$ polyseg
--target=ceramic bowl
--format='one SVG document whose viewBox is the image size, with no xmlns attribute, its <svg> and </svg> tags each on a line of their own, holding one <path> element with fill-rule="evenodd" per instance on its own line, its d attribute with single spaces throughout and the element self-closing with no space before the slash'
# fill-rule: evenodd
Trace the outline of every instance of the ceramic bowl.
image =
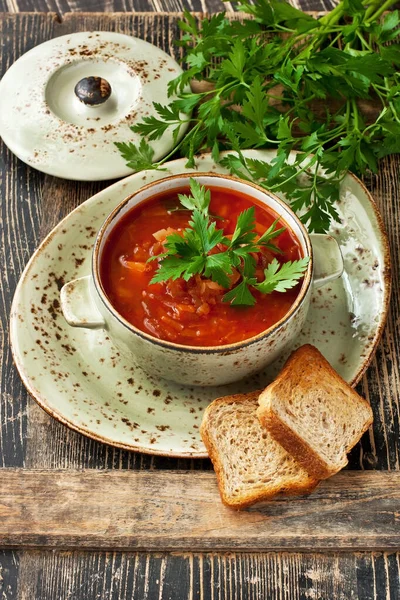
<svg viewBox="0 0 400 600">
<path fill-rule="evenodd" d="M 203 347 L 183 345 L 159 339 L 133 326 L 120 315 L 112 305 L 105 294 L 101 280 L 99 267 L 106 240 L 120 219 L 135 206 L 154 196 L 168 191 L 181 190 L 189 185 L 189 174 L 175 175 L 147 185 L 121 202 L 104 222 L 97 236 L 93 250 L 91 275 L 68 282 L 61 290 L 61 307 L 66 320 L 72 327 L 105 328 L 111 339 L 124 355 L 153 375 L 188 385 L 212 386 L 230 383 L 257 372 L 276 359 L 299 334 L 305 322 L 309 308 L 312 285 L 320 286 L 339 277 L 343 269 L 343 263 L 338 243 L 329 235 L 309 235 L 301 222 L 286 204 L 276 196 L 257 185 L 228 176 L 209 173 L 201 173 L 194 176 L 201 185 L 233 190 L 254 198 L 268 207 L 279 216 L 293 232 L 300 245 L 303 256 L 309 256 L 309 262 L 298 296 L 285 316 L 273 326 L 259 334 L 244 341 L 221 346 Z"/>
</svg>

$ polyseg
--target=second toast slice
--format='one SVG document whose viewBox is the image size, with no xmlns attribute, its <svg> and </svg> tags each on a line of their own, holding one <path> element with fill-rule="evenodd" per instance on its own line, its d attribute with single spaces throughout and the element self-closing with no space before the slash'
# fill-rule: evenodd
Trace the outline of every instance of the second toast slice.
<svg viewBox="0 0 400 600">
<path fill-rule="evenodd" d="M 261 423 L 269 432 L 307 471 L 312 476 L 319 479 L 328 478 L 347 465 L 347 454 L 358 441 L 371 424 L 373 420 L 372 410 L 368 403 L 355 392 L 336 372 L 317 349 L 310 345 L 304 345 L 292 354 L 277 379 L 260 394 L 257 414 Z"/>
</svg>

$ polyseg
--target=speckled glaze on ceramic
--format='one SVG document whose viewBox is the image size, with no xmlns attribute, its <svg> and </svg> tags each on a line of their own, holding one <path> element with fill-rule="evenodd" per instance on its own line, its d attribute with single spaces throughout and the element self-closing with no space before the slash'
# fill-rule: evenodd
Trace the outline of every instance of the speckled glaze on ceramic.
<svg viewBox="0 0 400 600">
<path fill-rule="evenodd" d="M 66 425 L 97 440 L 130 450 L 180 457 L 203 457 L 207 455 L 198 432 L 204 408 L 218 396 L 263 388 L 277 373 L 291 350 L 305 343 L 314 344 L 349 383 L 355 384 L 368 366 L 385 324 L 390 294 L 390 262 L 387 241 L 379 214 L 365 187 L 352 175 L 347 175 L 342 184 L 340 201 L 336 204 L 341 221 L 333 225 L 330 233 L 339 241 L 344 259 L 344 273 L 341 279 L 313 292 L 307 320 L 295 343 L 275 363 L 259 374 L 231 385 L 214 388 L 187 387 L 150 377 L 141 369 L 124 361 L 103 330 L 71 329 L 60 312 L 59 292 L 64 282 L 90 274 L 91 253 L 96 234 L 105 218 L 123 198 L 133 193 L 145 184 L 170 175 L 185 172 L 184 159 L 168 163 L 166 172 L 143 172 L 118 182 L 90 199 L 65 218 L 46 239 L 30 260 L 18 285 L 12 308 L 10 328 L 14 359 L 26 387 L 42 408 Z M 197 159 L 198 170 L 226 173 L 220 166 L 216 166 L 208 154 Z M 246 151 L 247 155 L 262 160 L 272 160 L 274 153 L 262 151 Z"/>
<path fill-rule="evenodd" d="M 93 328 L 104 327 L 112 340 L 128 361 L 132 357 L 134 362 L 155 377 L 162 377 L 185 385 L 212 386 L 229 384 L 256 373 L 274 361 L 297 336 L 303 327 L 310 304 L 312 278 L 314 271 L 314 260 L 310 238 L 302 223 L 282 200 L 254 184 L 227 176 L 199 173 L 195 177 L 201 185 L 235 191 L 250 196 L 267 206 L 284 221 L 294 234 L 300 245 L 303 255 L 310 258 L 299 294 L 287 314 L 273 326 L 256 336 L 234 344 L 201 348 L 160 340 L 130 324 L 115 310 L 104 292 L 100 275 L 101 255 L 109 235 L 119 221 L 135 206 L 161 193 L 177 191 L 189 185 L 190 174 L 177 175 L 150 183 L 134 194 L 123 200 L 108 217 L 100 230 L 94 245 L 91 278 L 85 278 L 69 282 L 62 288 L 60 296 L 62 312 L 70 326 Z M 326 272 L 328 282 L 342 274 L 343 266 L 339 248 L 334 238 L 327 236 L 317 236 L 319 243 L 319 269 L 317 277 L 321 286 L 324 282 L 319 275 Z M 329 270 L 332 257 L 325 249 L 324 240 L 329 248 L 333 243 L 337 252 L 337 260 Z"/>
<path fill-rule="evenodd" d="M 37 169 L 49 174 L 70 179 L 91 181 L 118 178 L 132 173 L 113 142 L 140 142 L 140 136 L 129 129 L 144 116 L 156 115 L 153 100 L 167 106 L 175 98 L 167 96 L 167 84 L 183 71 L 171 56 L 153 45 L 140 39 L 114 32 L 80 32 L 55 38 L 37 46 L 20 57 L 5 74 L 0 83 L 0 134 L 7 146 L 24 162 Z M 81 80 L 90 76 L 101 77 L 111 85 L 111 97 L 99 106 L 88 106 L 79 100 L 74 91 L 75 85 Z M 168 131 L 160 139 L 150 143 L 154 150 L 154 160 L 158 160 L 174 147 L 175 142 Z"/>
</svg>

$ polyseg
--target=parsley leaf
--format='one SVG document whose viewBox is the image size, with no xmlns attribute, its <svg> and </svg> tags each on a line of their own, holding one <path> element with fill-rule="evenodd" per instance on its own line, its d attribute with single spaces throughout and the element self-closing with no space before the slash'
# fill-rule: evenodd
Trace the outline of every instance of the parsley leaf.
<svg viewBox="0 0 400 600">
<path fill-rule="evenodd" d="M 235 287 L 223 296 L 223 302 L 230 302 L 230 304 L 234 306 L 243 305 L 251 306 L 255 304 L 256 300 L 249 290 L 249 285 L 253 285 L 257 282 L 255 278 L 248 278 L 244 277 L 240 284 Z"/>
<path fill-rule="evenodd" d="M 159 268 L 150 283 L 154 283 L 181 278 L 187 281 L 195 274 L 199 274 L 214 281 L 226 289 L 230 288 L 233 269 L 237 269 L 241 277 L 240 282 L 223 296 L 223 302 L 230 302 L 233 306 L 244 305 L 253 305 L 256 301 L 250 290 L 252 286 L 264 294 L 273 291 L 284 291 L 295 285 L 308 264 L 308 259 L 280 264 L 275 258 L 265 270 L 265 281 L 257 284 L 255 253 L 266 247 L 278 253 L 280 250 L 270 242 L 283 232 L 284 228 L 276 229 L 279 219 L 276 219 L 260 238 L 255 230 L 255 208 L 251 207 L 239 214 L 233 235 L 225 237 L 222 229 L 217 229 L 216 222 L 212 221 L 208 211 L 212 194 L 191 177 L 190 182 L 191 195 L 178 194 L 180 202 L 185 208 L 192 210 L 190 225 L 182 234 L 174 233 L 167 236 L 164 243 L 165 253 L 151 257 L 148 261 L 159 260 Z M 214 251 L 220 243 L 225 247 L 218 252 Z"/>
<path fill-rule="evenodd" d="M 210 221 L 208 210 L 211 198 L 210 191 L 201 186 L 197 180 L 190 178 L 191 197 L 180 193 L 178 196 L 182 205 L 193 212 L 189 223 L 190 227 L 186 228 L 182 235 L 175 233 L 168 235 L 164 244 L 166 252 L 156 257 L 150 257 L 150 261 L 159 258 L 159 268 L 150 283 L 154 283 L 182 277 L 187 280 L 196 273 L 202 274 L 228 289 L 230 282 L 228 275 L 232 273 L 231 261 L 227 255 L 219 254 L 209 254 L 216 246 L 224 241 L 224 235 L 223 230 L 217 229 L 215 221 Z"/>
<path fill-rule="evenodd" d="M 156 273 L 150 282 L 152 284 L 170 279 L 175 280 L 182 277 L 187 280 L 194 274 L 200 270 L 202 270 L 205 262 L 204 257 L 197 255 L 185 257 L 179 256 L 167 256 L 163 258 Z"/>
<path fill-rule="evenodd" d="M 177 194 L 181 204 L 186 208 L 190 210 L 196 209 L 202 213 L 207 214 L 211 198 L 210 190 L 205 190 L 196 179 L 190 177 L 190 183 L 191 197 L 183 194 Z"/>
<path fill-rule="evenodd" d="M 280 235 L 285 231 L 285 228 L 276 229 L 276 227 L 279 222 L 279 217 L 271 225 L 258 240 L 258 245 L 262 246 L 271 250 L 275 252 L 281 253 L 281 251 L 278 247 L 271 243 L 271 239 L 272 240 Z"/>
<path fill-rule="evenodd" d="M 229 288 L 231 283 L 231 282 L 228 276 L 232 273 L 232 269 L 231 260 L 229 254 L 225 252 L 222 253 L 212 254 L 206 257 L 206 262 L 204 272 L 205 277 L 210 278 L 225 288 Z"/>
<path fill-rule="evenodd" d="M 115 144 L 125 160 L 126 160 L 128 167 L 136 171 L 139 171 L 145 169 L 153 169 L 158 167 L 153 164 L 154 151 L 144 138 L 142 138 L 139 147 L 130 142 L 129 143 L 115 142 Z"/>
<path fill-rule="evenodd" d="M 235 229 L 231 239 L 230 247 L 234 248 L 242 244 L 247 244 L 253 241 L 256 236 L 255 232 L 253 231 L 255 226 L 255 207 L 250 207 L 242 212 L 238 217 Z"/>
<path fill-rule="evenodd" d="M 265 278 L 262 282 L 254 284 L 254 287 L 263 293 L 270 293 L 274 291 L 280 292 L 284 292 L 294 287 L 303 276 L 309 262 L 309 257 L 304 258 L 296 261 L 289 261 L 280 265 L 277 259 L 273 259 L 266 269 L 264 271 Z"/>
<path fill-rule="evenodd" d="M 400 27 L 400 15 L 398 10 L 384 14 L 396 0 L 340 0 L 332 11 L 316 19 L 292 6 L 286 0 L 241 0 L 238 7 L 245 13 L 244 19 L 231 21 L 223 12 L 202 20 L 187 12 L 179 23 L 180 38 L 176 43 L 181 49 L 186 70 L 169 84 L 170 103 L 165 106 L 154 102 L 155 115 L 145 117 L 133 127 L 134 132 L 144 137 L 139 144 L 116 144 L 129 167 L 135 169 L 158 168 L 175 153 L 187 158 L 187 167 L 195 168 L 197 152 L 211 151 L 213 160 L 228 168 L 232 174 L 254 181 L 274 192 L 284 194 L 310 231 L 326 232 L 338 215 L 335 207 L 340 183 L 348 169 L 360 174 L 377 171 L 381 157 L 399 152 L 398 133 L 387 129 L 400 123 Z M 155 164 L 149 141 L 161 139 L 165 134 L 172 134 L 176 148 Z M 249 148 L 274 149 L 277 154 L 270 164 L 243 158 L 242 150 Z M 363 107 L 371 102 L 377 110 L 377 117 Z M 227 156 L 220 156 L 223 150 L 231 151 Z M 184 125 L 190 125 L 182 138 Z"/>
</svg>

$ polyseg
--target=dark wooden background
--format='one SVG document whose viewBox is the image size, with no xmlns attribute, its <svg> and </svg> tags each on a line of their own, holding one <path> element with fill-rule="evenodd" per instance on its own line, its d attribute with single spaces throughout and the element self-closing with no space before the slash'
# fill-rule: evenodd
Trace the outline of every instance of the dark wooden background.
<svg viewBox="0 0 400 600">
<path fill-rule="evenodd" d="M 0 600 L 22 599 L 37 600 L 97 599 L 220 600 L 224 598 L 262 600 L 272 598 L 283 600 L 365 600 L 378 598 L 396 600 L 400 598 L 399 564 L 400 554 L 391 552 L 267 553 L 127 553 L 9 550 L 0 552 Z M 2 351 L 0 419 L 0 467 L 22 467 L 28 469 L 58 469 L 73 468 L 154 470 L 159 469 L 210 469 L 209 461 L 172 460 L 126 452 L 97 443 L 67 429 L 45 414 L 28 396 L 12 363 L 8 341 L 8 314 L 15 287 L 25 264 L 40 241 L 64 215 L 90 196 L 106 186 L 106 182 L 92 184 L 67 182 L 41 174 L 19 162 L 2 144 L 1 153 L 1 219 L 0 223 L 1 279 L 0 341 Z M 368 372 L 358 390 L 371 400 L 375 414 L 374 429 L 351 454 L 350 468 L 398 470 L 400 466 L 399 427 L 399 330 L 400 326 L 398 269 L 399 247 L 399 160 L 387 159 L 380 174 L 365 181 L 379 203 L 389 232 L 394 262 L 394 294 L 390 316 L 383 340 Z M 78 12 L 174 12 L 187 8 L 196 12 L 221 10 L 225 5 L 218 0 L 153 0 L 120 0 L 101 2 L 90 0 L 0 0 L 0 10 L 5 13 L 30 12 L 49 12 L 47 16 L 27 15 L 17 20 L 11 16 L 1 15 L 1 74 L 23 53 L 45 39 L 77 30 L 77 20 L 84 19 L 86 29 L 106 29 L 116 26 L 100 14 L 86 15 L 69 15 Z M 119 18 L 118 26 L 157 44 L 156 33 L 145 19 L 132 15 Z M 327 10 L 335 4 L 327 0 L 301 0 L 292 4 L 312 10 Z M 172 40 L 177 32 L 169 30 L 167 18 L 164 33 Z"/>
</svg>

